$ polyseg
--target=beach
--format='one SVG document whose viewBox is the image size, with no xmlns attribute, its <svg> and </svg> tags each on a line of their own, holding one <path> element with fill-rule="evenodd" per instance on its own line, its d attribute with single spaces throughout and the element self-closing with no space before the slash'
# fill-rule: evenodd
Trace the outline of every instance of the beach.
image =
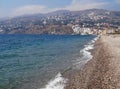
<svg viewBox="0 0 120 89">
<path fill-rule="evenodd" d="M 76 70 L 70 73 L 65 75 L 69 80 L 68 81 L 65 88 L 63 89 L 120 89 L 120 57 L 120 35 L 110 35 L 108 36 L 101 36 L 101 38 L 96 41 L 94 48 L 94 50 L 91 50 L 93 57 L 93 58 L 84 65 L 81 70 Z"/>
</svg>

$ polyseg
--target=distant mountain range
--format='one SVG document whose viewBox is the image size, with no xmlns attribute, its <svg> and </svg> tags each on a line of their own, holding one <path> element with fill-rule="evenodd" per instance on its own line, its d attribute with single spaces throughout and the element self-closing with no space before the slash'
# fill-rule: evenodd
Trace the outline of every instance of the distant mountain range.
<svg viewBox="0 0 120 89">
<path fill-rule="evenodd" d="M 48 14 L 48 15 L 52 15 L 63 14 L 69 13 L 73 14 L 71 13 L 76 14 L 83 14 L 83 15 L 92 13 L 96 13 L 96 15 L 109 15 L 107 14 L 109 11 L 110 15 L 115 14 L 116 16 L 118 12 L 119 14 L 117 15 L 120 15 L 120 11 L 113 11 L 101 9 L 89 9 L 87 10 L 75 11 L 61 10 L 49 13 Z"/>
<path fill-rule="evenodd" d="M 80 25 L 85 24 L 83 25 L 93 27 L 96 25 L 94 24 L 102 23 L 106 23 L 111 26 L 120 26 L 120 11 L 113 11 L 101 9 L 87 9 L 89 10 L 74 11 L 64 10 L 60 10 L 44 14 L 38 14 L 22 16 L 17 17 L 10 19 L 0 21 L 0 26 L 1 34 L 7 33 L 8 34 L 20 33 L 24 34 L 40 34 L 45 33 L 49 34 L 50 33 L 62 34 L 66 33 L 65 34 L 69 33 L 70 35 L 72 32 L 72 28 L 67 24 L 78 24 Z M 67 31 L 65 30 L 66 28 L 67 30 Z"/>
<path fill-rule="evenodd" d="M 34 17 L 38 18 L 39 17 L 52 16 L 61 15 L 61 16 L 70 14 L 75 15 L 83 16 L 87 16 L 91 14 L 96 15 L 101 15 L 110 17 L 115 18 L 120 17 L 120 11 L 113 11 L 102 9 L 89 9 L 85 10 L 75 11 L 64 10 L 60 10 L 48 13 L 44 14 L 36 14 L 32 15 L 20 16 L 18 17 L 23 17 L 27 18 L 30 17 Z"/>
</svg>

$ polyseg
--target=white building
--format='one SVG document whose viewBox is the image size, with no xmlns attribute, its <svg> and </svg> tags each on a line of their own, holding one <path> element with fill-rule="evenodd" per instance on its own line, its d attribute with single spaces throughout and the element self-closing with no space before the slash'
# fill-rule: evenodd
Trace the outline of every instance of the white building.
<svg viewBox="0 0 120 89">
<path fill-rule="evenodd" d="M 87 35 L 88 34 L 93 34 L 92 29 L 83 27 L 82 28 L 78 26 L 80 25 L 75 25 L 73 26 L 72 27 L 72 28 L 75 34 Z"/>
<path fill-rule="evenodd" d="M 72 27 L 72 28 L 74 32 L 74 33 L 79 34 L 80 34 L 81 28 L 77 25 L 73 26 Z"/>
<path fill-rule="evenodd" d="M 3 32 L 3 31 L 0 27 L 0 33 Z"/>
</svg>

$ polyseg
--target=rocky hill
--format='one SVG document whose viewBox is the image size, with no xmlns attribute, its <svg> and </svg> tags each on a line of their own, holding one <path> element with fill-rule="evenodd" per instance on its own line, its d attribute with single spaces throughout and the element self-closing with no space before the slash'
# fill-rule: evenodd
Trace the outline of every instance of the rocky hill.
<svg viewBox="0 0 120 89">
<path fill-rule="evenodd" d="M 77 24 L 81 26 L 92 27 L 97 27 L 98 25 L 102 27 L 103 25 L 103 27 L 107 26 L 116 28 L 116 27 L 120 26 L 120 11 L 112 11 L 101 9 L 88 9 L 90 10 L 75 11 L 61 10 L 45 14 L 39 14 L 23 16 L 17 17 L 10 19 L 0 21 L 0 33 L 3 34 L 71 34 L 73 33 L 72 29 L 72 25 Z"/>
</svg>

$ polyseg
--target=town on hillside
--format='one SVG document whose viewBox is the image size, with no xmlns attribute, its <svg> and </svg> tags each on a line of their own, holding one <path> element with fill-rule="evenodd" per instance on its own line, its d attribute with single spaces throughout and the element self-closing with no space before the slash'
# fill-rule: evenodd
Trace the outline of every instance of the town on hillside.
<svg viewBox="0 0 120 89">
<path fill-rule="evenodd" d="M 45 14 L 38 14 L 25 16 L 21 16 L 13 18 L 6 19 L 4 20 L 0 20 L 0 34 L 73 34 L 79 34 L 83 35 L 90 34 L 96 34 L 94 35 L 101 34 L 109 34 L 120 33 L 120 11 L 112 11 L 101 9 L 91 9 L 87 10 L 79 11 L 74 11 L 62 10 L 49 13 Z"/>
</svg>

